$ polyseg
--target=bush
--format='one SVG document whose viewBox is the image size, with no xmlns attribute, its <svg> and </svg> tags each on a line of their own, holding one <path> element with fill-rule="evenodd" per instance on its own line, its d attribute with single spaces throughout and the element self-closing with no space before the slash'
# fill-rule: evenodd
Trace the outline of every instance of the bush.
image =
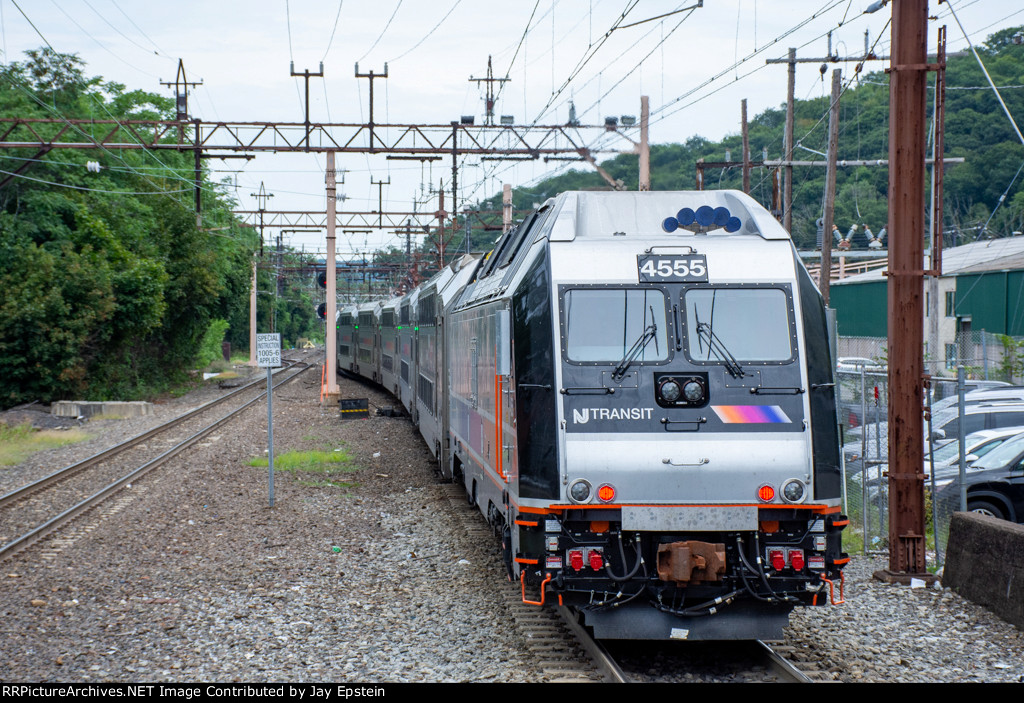
<svg viewBox="0 0 1024 703">
<path fill-rule="evenodd" d="M 218 359 L 222 358 L 222 343 L 229 326 L 228 322 L 224 320 L 212 320 L 202 338 L 197 353 L 195 363 L 198 368 L 205 368 Z"/>
</svg>

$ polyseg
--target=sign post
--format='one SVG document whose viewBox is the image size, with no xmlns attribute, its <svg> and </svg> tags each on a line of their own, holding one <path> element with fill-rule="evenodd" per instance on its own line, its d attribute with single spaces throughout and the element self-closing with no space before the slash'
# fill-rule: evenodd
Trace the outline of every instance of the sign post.
<svg viewBox="0 0 1024 703">
<path fill-rule="evenodd" d="M 268 440 L 268 462 L 269 506 L 274 508 L 274 465 L 272 391 L 272 369 L 281 367 L 281 342 L 279 333 L 256 334 L 256 351 L 257 367 L 267 368 Z"/>
</svg>

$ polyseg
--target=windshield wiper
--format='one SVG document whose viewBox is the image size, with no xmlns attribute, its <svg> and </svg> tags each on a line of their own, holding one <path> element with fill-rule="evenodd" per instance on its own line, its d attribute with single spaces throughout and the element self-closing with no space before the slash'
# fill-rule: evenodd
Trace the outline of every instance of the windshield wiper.
<svg viewBox="0 0 1024 703">
<path fill-rule="evenodd" d="M 742 378 L 746 374 L 734 356 L 728 350 L 714 332 L 709 324 L 701 322 L 697 322 L 698 341 L 706 336 L 709 347 L 708 359 L 712 351 L 719 357 L 726 369 L 734 378 Z"/>
<path fill-rule="evenodd" d="M 630 348 L 614 370 L 612 374 L 612 379 L 618 381 L 624 376 L 625 372 L 631 364 L 640 354 L 652 339 L 656 339 L 657 328 L 656 324 L 652 322 Z"/>
</svg>

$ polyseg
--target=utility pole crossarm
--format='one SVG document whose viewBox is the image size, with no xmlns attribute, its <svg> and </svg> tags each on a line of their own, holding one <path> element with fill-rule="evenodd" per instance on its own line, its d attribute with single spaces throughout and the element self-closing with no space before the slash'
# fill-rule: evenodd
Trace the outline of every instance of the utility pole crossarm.
<svg viewBox="0 0 1024 703">
<path fill-rule="evenodd" d="M 403 225 L 407 218 L 413 218 L 415 226 L 427 226 L 434 218 L 432 214 L 403 211 L 338 211 L 336 215 L 336 226 L 349 230 L 353 228 L 361 228 L 367 231 L 383 228 L 395 228 Z M 262 227 L 303 228 L 313 228 L 326 229 L 327 215 L 325 211 L 306 211 L 234 210 L 234 214 L 242 219 L 245 224 L 257 224 L 253 221 L 262 215 L 263 219 Z"/>
<path fill-rule="evenodd" d="M 485 114 L 485 121 L 486 125 L 493 125 L 495 100 L 496 98 L 493 85 L 496 83 L 500 85 L 511 80 L 507 75 L 503 78 L 493 78 L 492 57 L 488 55 L 487 74 L 486 78 L 475 78 L 471 76 L 469 82 L 476 82 L 478 87 L 482 83 L 486 83 Z"/>
<path fill-rule="evenodd" d="M 306 149 L 308 152 L 310 131 L 310 108 L 309 79 L 312 77 L 324 77 L 323 63 L 320 62 L 319 72 L 313 73 L 306 69 L 302 73 L 297 73 L 294 69 L 294 62 L 291 62 L 290 69 L 290 75 L 293 77 L 304 77 L 305 81 L 305 126 L 306 130 L 305 143 Z"/>
<path fill-rule="evenodd" d="M 184 122 L 189 121 L 188 106 L 188 87 L 202 85 L 204 81 L 188 81 L 186 75 L 182 59 L 179 59 L 178 67 L 176 77 L 174 82 L 159 81 L 161 85 L 175 88 L 176 106 L 176 120 Z"/>
<path fill-rule="evenodd" d="M 292 152 L 383 153 L 396 155 L 425 156 L 454 153 L 458 156 L 521 156 L 539 158 L 544 156 L 578 154 L 579 150 L 608 132 L 604 125 L 577 126 L 570 128 L 563 125 L 516 125 L 478 126 L 455 124 L 386 124 L 312 123 L 308 126 L 303 122 L 219 122 L 162 120 L 74 120 L 14 117 L 0 119 L 0 150 L 16 148 L 55 149 L 74 148 L 195 150 L 199 146 L 205 152 Z M 615 133 L 622 143 L 591 151 L 595 153 L 631 153 L 635 147 L 620 127 Z"/>
</svg>

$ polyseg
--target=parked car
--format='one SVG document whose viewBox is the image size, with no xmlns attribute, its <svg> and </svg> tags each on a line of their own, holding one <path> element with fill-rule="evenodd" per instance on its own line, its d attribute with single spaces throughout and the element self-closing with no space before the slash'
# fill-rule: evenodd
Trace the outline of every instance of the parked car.
<svg viewBox="0 0 1024 703">
<path fill-rule="evenodd" d="M 883 373 L 887 371 L 886 366 L 873 359 L 861 357 L 838 357 L 836 370 L 843 372 L 855 372 L 859 373 L 862 367 L 868 373 Z"/>
<path fill-rule="evenodd" d="M 964 435 L 986 429 L 994 429 L 1017 426 L 1024 426 L 1024 402 L 1004 401 L 989 401 L 966 406 L 964 416 Z M 934 441 L 947 441 L 958 437 L 960 421 L 959 408 L 954 406 L 932 414 L 932 437 Z"/>
<path fill-rule="evenodd" d="M 952 440 L 934 450 L 934 457 L 930 459 L 926 448 L 924 458 L 925 491 L 931 491 L 933 484 L 937 493 L 959 479 L 959 440 Z M 965 437 L 966 454 L 965 458 L 967 463 L 965 475 L 980 470 L 976 465 L 979 459 L 1006 443 L 1016 440 L 1024 435 L 1024 426 L 979 431 Z M 869 452 L 866 486 L 866 494 L 869 501 L 884 510 L 888 504 L 888 463 L 873 463 Z M 851 474 L 848 463 L 847 476 L 855 490 L 859 490 L 864 479 L 859 470 Z M 935 476 L 934 483 L 930 477 L 933 463 Z M 859 466 L 854 460 L 854 467 Z"/>
<path fill-rule="evenodd" d="M 1002 387 L 992 387 L 974 388 L 968 387 L 968 392 L 965 393 L 965 405 L 970 405 L 995 401 L 1011 401 L 1015 400 L 1024 403 L 1024 386 L 1011 386 L 1004 383 Z M 958 396 L 955 392 L 937 401 L 933 400 L 932 413 L 958 406 Z"/>
<path fill-rule="evenodd" d="M 854 428 L 844 433 L 844 442 L 842 449 L 847 476 L 855 475 L 863 471 L 865 462 L 863 452 L 865 443 L 862 438 L 866 438 L 866 454 L 868 466 L 872 466 L 878 463 L 886 463 L 888 456 L 888 423 L 884 421 L 877 423 L 871 423 Z"/>
<path fill-rule="evenodd" d="M 1016 522 L 1024 522 L 1024 435 L 1004 442 L 973 463 L 972 470 L 965 475 L 967 510 Z M 961 489 L 960 480 L 951 480 L 938 492 L 937 502 L 941 509 L 951 511 L 959 509 Z"/>
<path fill-rule="evenodd" d="M 957 387 L 955 382 L 941 381 L 933 379 L 932 382 L 933 387 L 932 394 L 933 407 L 939 401 L 951 397 L 955 398 L 957 395 Z M 965 384 L 968 392 L 987 390 L 994 390 L 1000 388 L 1011 387 L 1010 384 L 1002 381 L 976 379 L 972 380 L 966 380 Z"/>
<path fill-rule="evenodd" d="M 925 457 L 925 489 L 931 491 L 933 486 L 936 491 L 940 491 L 950 483 L 958 481 L 960 476 L 959 455 L 959 439 L 955 439 L 934 450 L 933 463 Z M 977 431 L 965 437 L 965 474 L 979 470 L 975 465 L 979 460 L 993 450 L 1015 439 L 1024 434 L 1024 426 Z M 934 481 L 931 477 L 932 465 L 934 465 Z"/>
<path fill-rule="evenodd" d="M 845 433 L 843 453 L 848 474 L 858 473 L 861 469 L 861 455 L 864 445 L 861 438 L 866 432 L 867 438 L 867 457 L 869 466 L 888 463 L 888 431 L 887 422 L 875 423 Z M 976 431 L 966 436 L 967 458 L 969 464 L 1004 442 L 1024 432 L 1024 423 L 1018 426 L 1001 427 Z M 936 444 L 934 450 L 934 464 L 937 477 L 950 467 L 957 471 L 959 463 L 959 440 L 955 437 Z M 926 475 L 930 474 L 929 448 L 926 444 L 924 458 Z"/>
</svg>

